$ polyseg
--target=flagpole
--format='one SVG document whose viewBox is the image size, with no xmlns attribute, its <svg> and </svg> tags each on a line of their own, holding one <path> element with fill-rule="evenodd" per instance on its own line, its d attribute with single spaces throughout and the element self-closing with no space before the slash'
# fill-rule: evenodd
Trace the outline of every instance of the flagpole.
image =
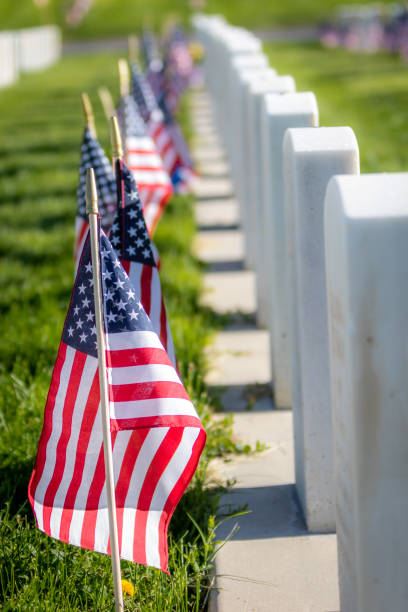
<svg viewBox="0 0 408 612">
<path fill-rule="evenodd" d="M 110 116 L 110 131 L 111 141 L 112 159 L 113 169 L 116 177 L 116 161 L 123 159 L 124 153 L 121 135 L 118 121 L 117 116 Z"/>
<path fill-rule="evenodd" d="M 106 488 L 107 496 L 111 555 L 115 600 L 115 612 L 124 612 L 121 579 L 121 574 L 116 509 L 111 435 L 110 430 L 109 400 L 106 368 L 105 337 L 102 308 L 102 298 L 98 219 L 98 202 L 95 178 L 93 168 L 87 168 L 87 212 L 89 216 L 93 276 L 95 311 L 95 321 L 97 340 L 102 421 Z"/>
<path fill-rule="evenodd" d="M 137 36 L 133 34 L 132 34 L 128 36 L 128 46 L 129 58 L 131 62 L 133 62 L 137 61 L 138 57 L 139 45 Z"/>
<path fill-rule="evenodd" d="M 88 94 L 84 92 L 81 95 L 81 99 L 83 111 L 84 116 L 86 125 L 88 128 L 93 138 L 97 137 L 95 124 L 93 112 L 91 103 Z"/>
<path fill-rule="evenodd" d="M 125 96 L 129 95 L 130 89 L 130 77 L 129 68 L 127 60 L 122 58 L 118 62 L 119 73 L 120 93 L 121 97 L 125 97 Z"/>
<path fill-rule="evenodd" d="M 107 119 L 109 120 L 111 116 L 115 115 L 116 113 L 111 93 L 108 88 L 104 87 L 98 88 L 98 94 L 101 101 L 104 112 Z"/>
</svg>

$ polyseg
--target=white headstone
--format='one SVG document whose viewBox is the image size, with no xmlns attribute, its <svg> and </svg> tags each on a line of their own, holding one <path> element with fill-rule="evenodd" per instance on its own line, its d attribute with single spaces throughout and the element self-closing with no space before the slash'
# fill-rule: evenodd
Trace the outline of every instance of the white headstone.
<svg viewBox="0 0 408 612">
<path fill-rule="evenodd" d="M 233 176 L 235 189 L 239 204 L 240 212 L 241 224 L 245 240 L 247 240 L 247 235 L 251 221 L 248 217 L 248 209 L 249 187 L 248 178 L 249 156 L 249 147 L 248 143 L 250 136 L 249 103 L 248 87 L 251 82 L 259 80 L 269 83 L 277 77 L 275 69 L 267 67 L 267 69 L 247 70 L 241 72 L 239 76 L 237 96 L 238 123 L 237 128 L 237 143 L 235 155 L 235 164 L 236 170 Z M 253 269 L 253 264 L 248 264 L 246 252 L 246 264 Z"/>
<path fill-rule="evenodd" d="M 276 71 L 272 69 L 246 77 L 243 81 L 243 112 L 241 128 L 243 140 L 242 142 L 241 179 L 240 191 L 242 191 L 243 214 L 244 224 L 245 256 L 246 267 L 256 270 L 257 262 L 257 243 L 258 237 L 257 233 L 258 205 L 256 199 L 256 189 L 255 185 L 260 164 L 259 157 L 259 117 L 260 97 L 268 92 L 283 93 L 295 90 L 295 83 L 291 76 L 276 75 Z M 256 98 L 256 114 L 254 110 L 254 98 Z"/>
<path fill-rule="evenodd" d="M 284 94 L 280 96 L 268 94 L 263 98 L 263 105 L 260 130 L 262 139 L 262 162 L 261 172 L 263 180 L 263 214 L 261 220 L 263 231 L 264 257 L 264 278 L 266 297 L 266 306 L 268 314 L 268 327 L 270 331 L 270 351 L 274 385 L 274 401 L 277 408 L 287 408 L 291 406 L 291 391 L 287 288 L 286 269 L 286 257 L 283 161 L 283 140 L 286 129 L 293 127 L 316 127 L 318 123 L 318 108 L 314 93 L 300 93 Z"/>
<path fill-rule="evenodd" d="M 249 225 L 249 232 L 252 228 L 252 247 L 254 251 L 254 264 L 256 275 L 257 313 L 257 322 L 262 327 L 267 327 L 269 322 L 267 302 L 266 279 L 268 271 L 265 265 L 265 248 L 263 226 L 263 206 L 264 202 L 263 193 L 263 181 L 262 138 L 261 119 L 263 98 L 268 94 L 273 94 L 277 95 L 295 92 L 296 86 L 293 77 L 289 75 L 279 75 L 269 81 L 261 79 L 252 81 L 249 85 L 248 93 L 249 97 L 249 124 L 250 130 L 248 144 L 248 172 L 247 176 L 249 195 L 247 206 L 252 212 L 251 217 L 252 225 Z"/>
<path fill-rule="evenodd" d="M 335 458 L 336 505 L 341 607 L 342 612 L 405 612 L 408 608 L 408 375 L 408 294 L 407 273 L 408 251 L 408 174 L 391 174 L 335 177 L 329 183 L 325 207 L 325 229 L 330 345 L 331 388 Z"/>
<path fill-rule="evenodd" d="M 18 79 L 18 72 L 15 54 L 15 38 L 13 32 L 0 32 L 0 88 L 10 85 Z"/>
<path fill-rule="evenodd" d="M 295 128 L 287 130 L 284 141 L 285 212 L 287 233 L 289 318 L 291 357 L 292 400 L 294 425 L 296 487 L 309 531 L 335 531 L 333 471 L 329 372 L 329 365 L 323 225 L 323 210 L 325 193 L 329 179 L 335 174 L 355 174 L 359 172 L 359 155 L 357 142 L 353 131 L 346 127 L 327 128 Z"/>
</svg>

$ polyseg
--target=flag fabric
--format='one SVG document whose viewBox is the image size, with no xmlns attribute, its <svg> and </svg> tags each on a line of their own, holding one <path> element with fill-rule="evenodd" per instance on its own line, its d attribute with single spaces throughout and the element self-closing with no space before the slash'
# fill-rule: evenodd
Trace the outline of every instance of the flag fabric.
<svg viewBox="0 0 408 612">
<path fill-rule="evenodd" d="M 115 179 L 111 165 L 100 144 L 91 134 L 88 127 L 85 127 L 81 149 L 81 155 L 79 169 L 79 181 L 77 191 L 77 206 L 76 225 L 75 244 L 74 249 L 75 269 L 77 268 L 88 229 L 88 216 L 86 213 L 86 174 L 87 168 L 94 168 L 102 227 L 108 232 L 112 223 L 116 207 L 117 196 Z"/>
<path fill-rule="evenodd" d="M 134 179 L 130 171 L 122 161 L 118 160 L 116 164 L 116 174 L 119 187 L 118 192 L 119 196 L 118 207 L 110 235 L 111 242 L 131 282 L 138 291 L 144 309 L 148 315 L 156 332 L 174 367 L 177 367 L 174 346 L 161 290 L 161 286 L 155 253 L 147 230 L 137 189 Z"/>
<path fill-rule="evenodd" d="M 191 190 L 191 181 L 195 174 L 193 170 L 193 163 L 186 144 L 179 128 L 170 113 L 164 114 L 157 101 L 150 84 L 136 62 L 131 65 L 131 90 L 140 112 L 147 126 L 148 135 L 152 138 L 155 143 L 157 150 L 163 161 L 163 166 L 171 178 L 174 191 L 178 193 L 184 193 Z"/>
<path fill-rule="evenodd" d="M 173 112 L 178 106 L 180 97 L 189 84 L 193 70 L 194 64 L 186 42 L 183 37 L 177 36 L 171 40 L 167 51 L 166 64 L 167 79 L 166 96 L 166 100 Z"/>
<path fill-rule="evenodd" d="M 196 173 L 194 169 L 194 163 L 190 154 L 188 147 L 178 123 L 175 119 L 168 106 L 165 94 L 159 97 L 158 103 L 163 115 L 167 129 L 170 135 L 174 147 L 177 152 L 178 163 L 172 177 L 174 188 L 179 193 L 187 193 L 191 190 L 192 182 L 196 178 Z"/>
<path fill-rule="evenodd" d="M 193 475 L 205 442 L 206 435 L 199 418 L 141 303 L 141 296 L 131 283 L 105 234 L 100 230 L 100 252 L 113 462 L 120 556 L 125 559 L 166 570 L 168 561 L 167 530 L 172 513 Z M 110 555 L 109 527 L 104 462 L 94 304 L 91 252 L 88 233 L 81 258 L 64 327 L 45 408 L 44 421 L 36 460 L 28 491 L 38 528 L 55 539 Z"/>
<path fill-rule="evenodd" d="M 173 192 L 172 184 L 152 139 L 146 132 L 146 128 L 135 101 L 130 94 L 122 98 L 119 105 L 118 113 L 124 145 L 127 165 L 132 172 L 138 188 L 148 231 L 152 235 L 168 201 Z"/>
</svg>

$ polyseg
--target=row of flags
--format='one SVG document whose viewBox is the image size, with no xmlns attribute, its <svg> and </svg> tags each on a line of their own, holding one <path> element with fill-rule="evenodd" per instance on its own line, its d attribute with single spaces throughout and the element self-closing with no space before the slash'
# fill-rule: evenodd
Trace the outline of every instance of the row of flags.
<svg viewBox="0 0 408 612">
<path fill-rule="evenodd" d="M 98 141 L 89 116 L 82 141 L 79 177 L 75 249 L 76 277 L 46 403 L 43 426 L 35 465 L 29 486 L 29 497 L 39 529 L 59 540 L 103 553 L 111 554 L 107 491 L 103 446 L 94 287 L 95 275 L 92 264 L 87 199 L 86 176 L 93 167 L 99 206 L 98 250 L 101 272 L 103 328 L 109 400 L 110 425 L 118 539 L 121 558 L 167 570 L 167 530 L 170 519 L 195 470 L 205 443 L 206 435 L 196 411 L 179 376 L 174 348 L 160 284 L 158 257 L 152 242 L 153 233 L 172 193 L 189 189 L 194 171 L 183 137 L 167 105 L 168 95 L 166 89 L 155 94 L 148 77 L 149 63 L 146 72 L 134 61 L 131 65 L 132 86 L 122 94 L 112 121 L 115 149 L 112 165 Z M 184 86 L 177 89 L 179 97 L 189 84 L 183 71 Z M 170 80 L 167 71 L 162 68 L 164 82 Z M 124 147 L 120 155 L 119 129 Z"/>
</svg>

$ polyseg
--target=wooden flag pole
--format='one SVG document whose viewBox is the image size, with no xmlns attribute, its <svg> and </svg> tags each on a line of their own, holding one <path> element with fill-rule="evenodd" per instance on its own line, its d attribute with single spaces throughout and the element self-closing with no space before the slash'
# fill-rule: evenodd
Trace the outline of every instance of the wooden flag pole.
<svg viewBox="0 0 408 612">
<path fill-rule="evenodd" d="M 118 120 L 116 116 L 112 116 L 110 119 L 110 130 L 111 140 L 112 160 L 115 170 L 115 162 L 123 158 L 124 153 Z"/>
<path fill-rule="evenodd" d="M 109 120 L 111 116 L 115 115 L 116 113 L 111 93 L 106 87 L 102 87 L 98 89 L 98 94 L 101 101 L 104 112 L 107 119 Z"/>
<path fill-rule="evenodd" d="M 120 93 L 121 97 L 125 97 L 125 96 L 129 95 L 130 89 L 130 77 L 129 68 L 127 60 L 122 58 L 118 60 L 119 75 L 120 89 Z"/>
<path fill-rule="evenodd" d="M 134 62 L 138 59 L 139 45 L 137 36 L 133 34 L 128 36 L 128 46 L 129 58 L 131 62 Z"/>
<path fill-rule="evenodd" d="M 95 124 L 92 106 L 89 97 L 85 92 L 81 94 L 81 99 L 83 111 L 85 122 L 93 138 L 97 137 Z"/>
<path fill-rule="evenodd" d="M 97 339 L 99 374 L 102 421 L 106 487 L 108 508 L 110 542 L 115 601 L 115 612 L 124 612 L 123 601 L 117 522 L 111 437 L 110 428 L 109 401 L 107 380 L 105 336 L 102 309 L 102 297 L 98 218 L 98 198 L 94 172 L 93 168 L 87 168 L 87 212 L 89 216 L 93 278 L 94 286 L 95 320 Z"/>
</svg>

